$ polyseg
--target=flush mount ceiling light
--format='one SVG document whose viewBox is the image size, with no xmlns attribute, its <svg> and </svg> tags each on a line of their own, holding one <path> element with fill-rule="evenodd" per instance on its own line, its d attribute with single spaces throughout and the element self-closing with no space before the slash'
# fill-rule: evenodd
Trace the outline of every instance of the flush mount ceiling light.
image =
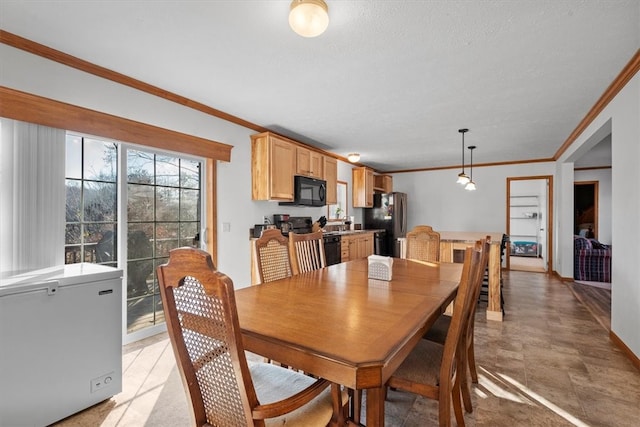
<svg viewBox="0 0 640 427">
<path fill-rule="evenodd" d="M 458 174 L 457 184 L 466 185 L 470 181 L 469 177 L 465 174 L 464 167 L 464 137 L 465 133 L 469 131 L 469 129 L 463 128 L 464 129 L 459 129 L 458 132 L 462 134 L 462 172 Z"/>
<path fill-rule="evenodd" d="M 328 8 L 324 0 L 293 0 L 290 5 L 289 24 L 294 31 L 301 36 L 306 37 L 314 37 L 318 36 L 324 32 L 328 26 L 329 21 Z"/>
<path fill-rule="evenodd" d="M 470 156 L 470 177 L 469 182 L 465 185 L 465 190 L 470 191 L 475 191 L 476 189 L 476 185 L 474 181 L 473 180 L 473 150 L 477 147 L 473 145 L 468 147 L 471 153 Z"/>
<path fill-rule="evenodd" d="M 348 153 L 347 159 L 352 163 L 358 162 L 360 159 L 360 154 L 358 153 L 350 153 L 349 155 Z"/>
</svg>

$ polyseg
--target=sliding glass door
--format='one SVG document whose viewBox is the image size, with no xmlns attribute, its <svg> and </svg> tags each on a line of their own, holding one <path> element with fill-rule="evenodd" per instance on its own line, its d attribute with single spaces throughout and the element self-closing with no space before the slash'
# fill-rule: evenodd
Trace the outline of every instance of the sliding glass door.
<svg viewBox="0 0 640 427">
<path fill-rule="evenodd" d="M 126 151 L 127 166 L 126 205 L 127 229 L 127 332 L 131 333 L 164 321 L 160 296 L 155 271 L 157 266 L 167 261 L 170 250 L 182 246 L 199 246 L 199 236 L 201 212 L 201 162 L 173 156 L 132 149 Z"/>
<path fill-rule="evenodd" d="M 197 159 L 142 149 L 111 141 L 104 141 L 80 135 L 67 134 L 66 177 L 67 204 L 65 258 L 66 263 L 91 262 L 115 266 L 123 269 L 126 289 L 123 305 L 125 314 L 125 342 L 148 336 L 163 328 L 164 317 L 155 271 L 157 266 L 167 261 L 170 250 L 182 246 L 199 247 L 199 233 L 202 215 L 202 168 L 204 163 Z"/>
</svg>

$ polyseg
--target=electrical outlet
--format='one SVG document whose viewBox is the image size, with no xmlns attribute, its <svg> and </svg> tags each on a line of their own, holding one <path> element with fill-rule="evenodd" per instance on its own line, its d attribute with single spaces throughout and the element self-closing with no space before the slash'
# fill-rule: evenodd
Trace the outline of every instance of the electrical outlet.
<svg viewBox="0 0 640 427">
<path fill-rule="evenodd" d="M 114 382 L 114 372 L 110 372 L 99 377 L 92 379 L 90 382 L 91 393 L 97 392 L 97 391 L 101 390 L 109 385 Z"/>
<path fill-rule="evenodd" d="M 271 222 L 268 216 L 263 216 L 263 224 L 270 224 Z"/>
</svg>

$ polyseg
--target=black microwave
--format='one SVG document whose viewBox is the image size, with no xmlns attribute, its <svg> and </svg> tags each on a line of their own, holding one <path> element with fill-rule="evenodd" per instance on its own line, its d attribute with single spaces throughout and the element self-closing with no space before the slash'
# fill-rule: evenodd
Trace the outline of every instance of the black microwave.
<svg viewBox="0 0 640 427">
<path fill-rule="evenodd" d="M 294 202 L 280 202 L 279 205 L 320 206 L 326 206 L 326 181 L 303 176 L 296 176 L 294 178 Z"/>
</svg>

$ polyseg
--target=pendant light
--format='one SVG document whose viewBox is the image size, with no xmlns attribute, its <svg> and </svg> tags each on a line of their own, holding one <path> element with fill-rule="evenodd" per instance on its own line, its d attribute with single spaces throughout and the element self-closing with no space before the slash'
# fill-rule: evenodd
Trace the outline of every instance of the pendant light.
<svg viewBox="0 0 640 427">
<path fill-rule="evenodd" d="M 462 185 L 466 185 L 470 181 L 469 177 L 465 174 L 464 167 L 464 134 L 469 131 L 469 129 L 463 128 L 464 129 L 459 129 L 458 132 L 462 134 L 462 171 L 458 176 L 457 183 Z"/>
<path fill-rule="evenodd" d="M 303 37 L 316 37 L 323 33 L 327 28 L 329 23 L 328 8 L 324 0 L 293 0 L 290 6 L 289 23 L 294 32 Z"/>
<path fill-rule="evenodd" d="M 476 189 L 476 185 L 474 181 L 473 180 L 473 150 L 477 147 L 474 145 L 468 147 L 471 153 L 470 156 L 470 178 L 469 182 L 465 185 L 465 190 L 470 191 L 475 191 Z"/>
</svg>

